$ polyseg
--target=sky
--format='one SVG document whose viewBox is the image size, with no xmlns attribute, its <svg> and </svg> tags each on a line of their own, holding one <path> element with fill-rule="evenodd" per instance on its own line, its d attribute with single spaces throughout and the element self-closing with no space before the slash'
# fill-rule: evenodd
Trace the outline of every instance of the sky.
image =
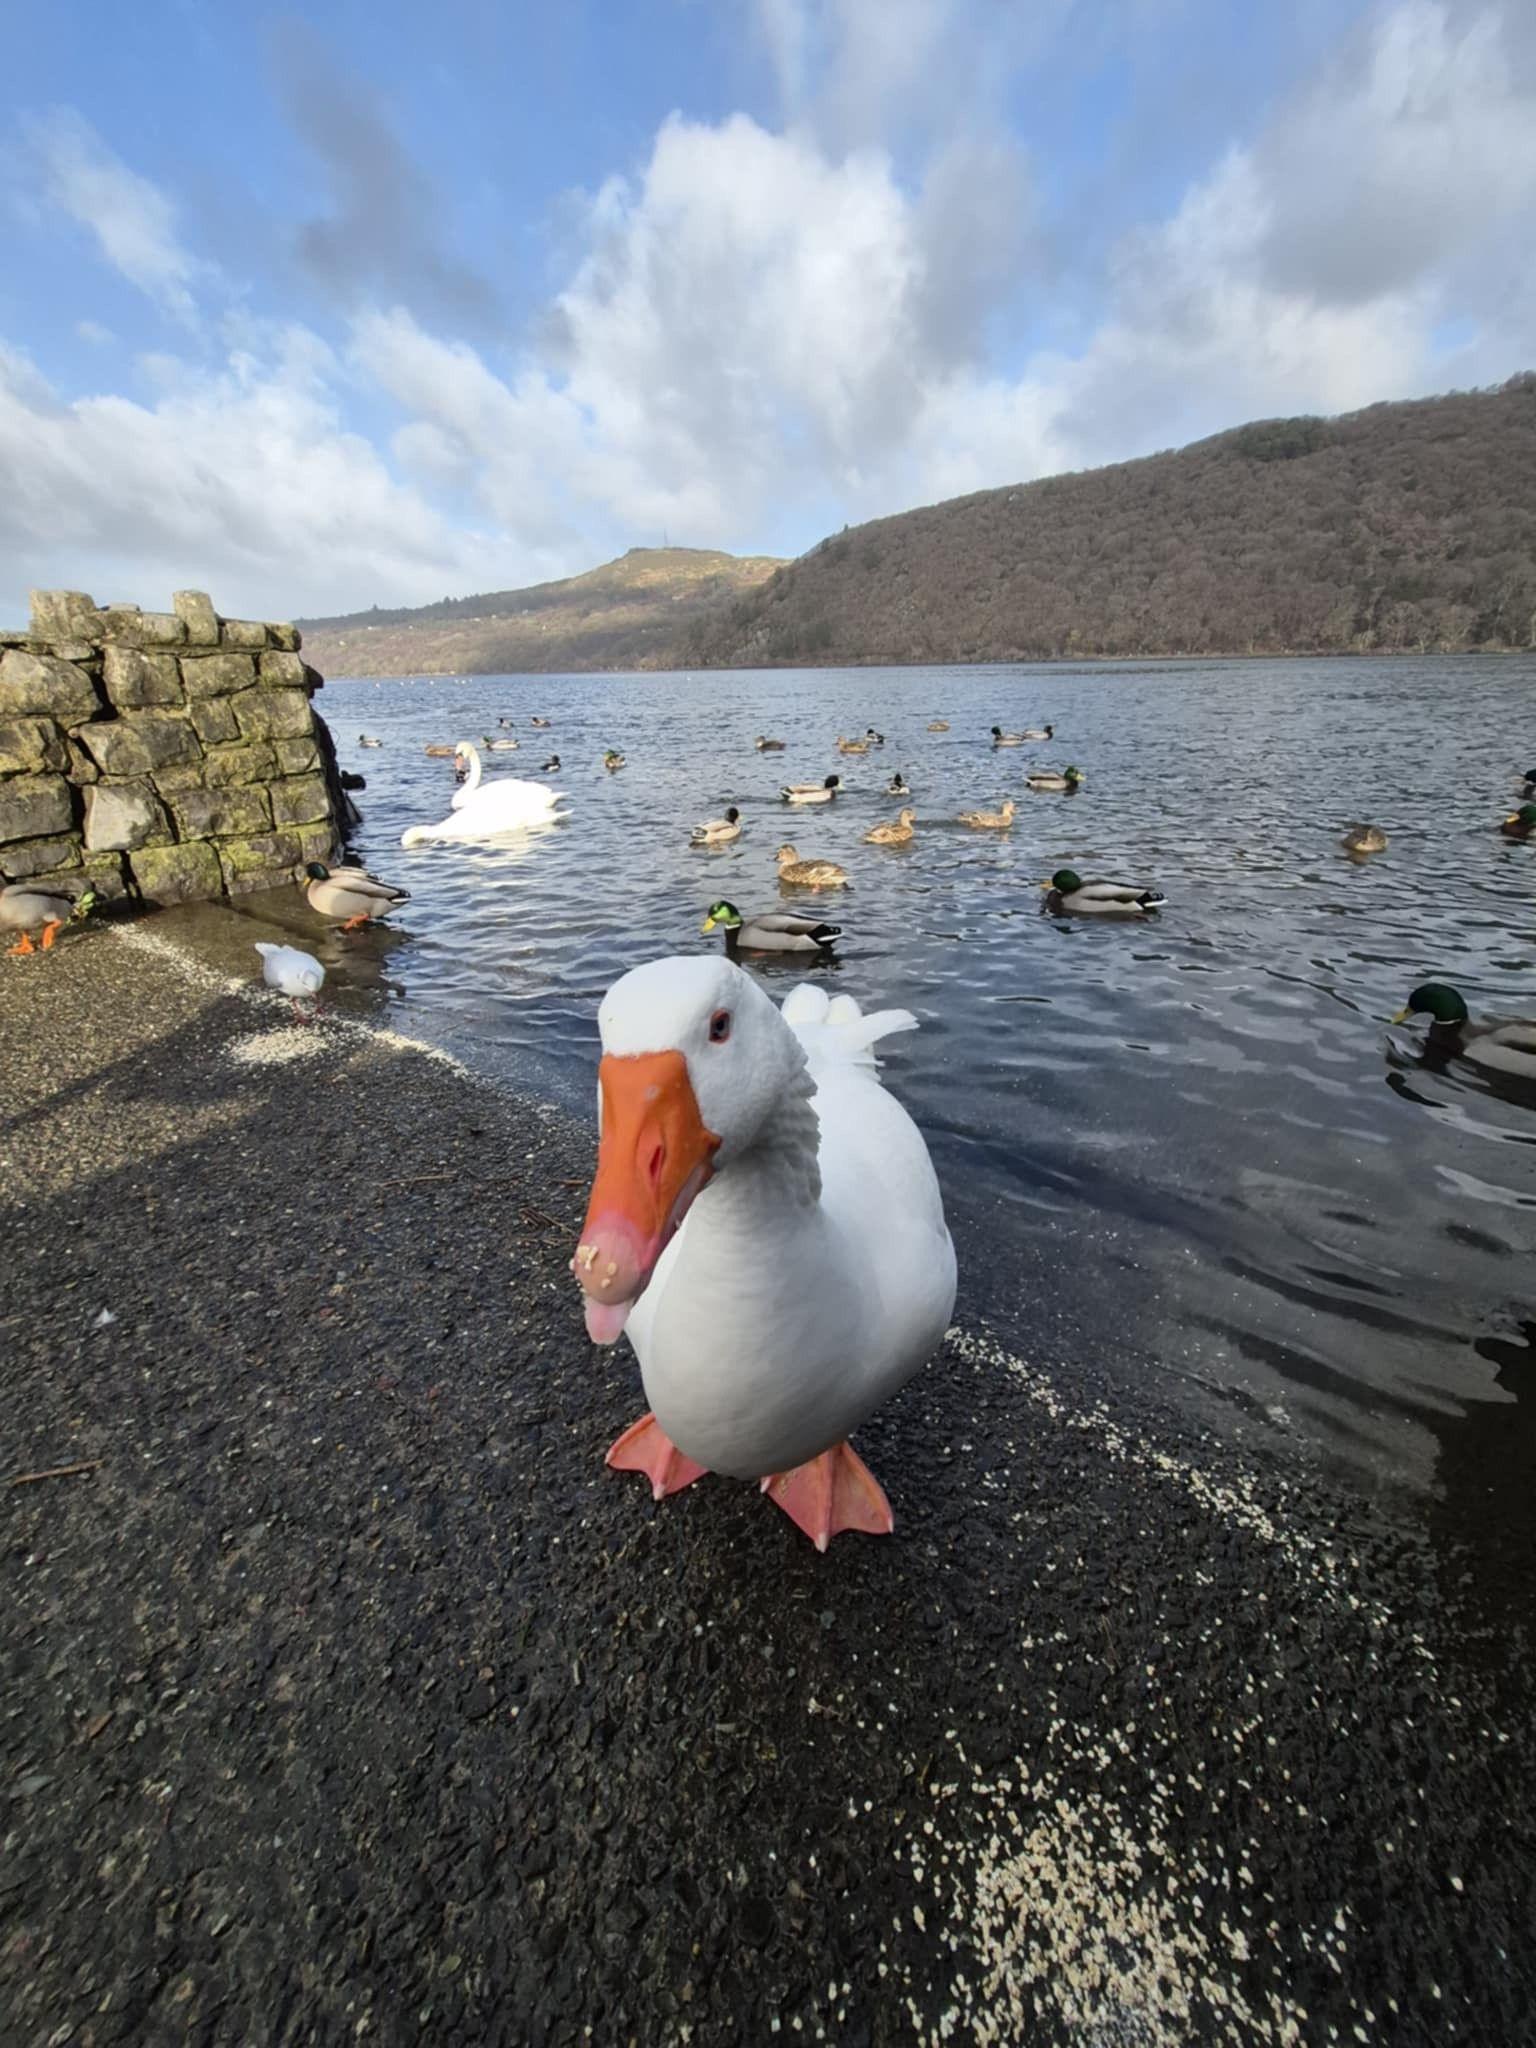
<svg viewBox="0 0 1536 2048">
<path fill-rule="evenodd" d="M 162 609 L 176 587 L 206 588 L 226 613 L 281 617 L 428 601 L 569 575 L 639 544 L 791 555 L 845 525 L 969 491 L 1172 448 L 1240 421 L 1490 384 L 1536 364 L 1536 0 L 1295 0 L 1268 8 L 1219 0 L 506 0 L 325 0 L 298 13 L 232 0 L 0 0 L 10 145 L 0 158 L 0 623 L 20 623 L 34 583 Z"/>
</svg>

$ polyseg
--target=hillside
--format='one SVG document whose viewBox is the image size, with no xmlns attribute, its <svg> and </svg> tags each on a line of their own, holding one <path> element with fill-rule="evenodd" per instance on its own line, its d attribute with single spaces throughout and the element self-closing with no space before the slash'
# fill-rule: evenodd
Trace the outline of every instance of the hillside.
<svg viewBox="0 0 1536 2048">
<path fill-rule="evenodd" d="M 996 661 L 1061 656 L 1533 647 L 1536 643 L 1536 375 L 1523 375 L 1495 390 L 1378 406 L 1333 420 L 1310 417 L 1258 422 L 1152 458 L 981 493 L 846 530 L 769 576 L 759 589 L 689 621 L 671 652 L 679 666 Z"/>
<path fill-rule="evenodd" d="M 379 609 L 351 615 L 301 621 L 308 657 L 325 672 L 360 676 L 539 672 L 662 666 L 695 616 L 751 589 L 780 566 L 774 557 L 737 557 L 712 550 L 634 548 L 619 559 L 576 577 L 517 590 L 453 599 L 414 609 Z"/>
</svg>

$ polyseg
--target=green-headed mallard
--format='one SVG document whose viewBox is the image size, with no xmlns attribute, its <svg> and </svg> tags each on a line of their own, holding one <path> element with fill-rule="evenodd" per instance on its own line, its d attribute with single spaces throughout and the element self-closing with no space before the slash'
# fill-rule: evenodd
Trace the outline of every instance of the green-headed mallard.
<svg viewBox="0 0 1536 2048">
<path fill-rule="evenodd" d="M 1010 827 L 1015 813 L 1015 804 L 1013 798 L 1007 798 L 999 810 L 991 811 L 977 809 L 959 813 L 959 822 L 976 829 L 1006 829 Z"/>
<path fill-rule="evenodd" d="M 1073 868 L 1060 868 L 1049 880 L 1038 885 L 1046 892 L 1041 905 L 1043 913 L 1054 915 L 1091 915 L 1135 919 L 1162 908 L 1167 899 L 1157 890 L 1103 880 L 1083 881 Z"/>
<path fill-rule="evenodd" d="M 832 801 L 837 795 L 842 786 L 840 776 L 833 774 L 826 777 L 822 784 L 792 785 L 781 787 L 780 800 L 791 805 L 819 804 Z"/>
<path fill-rule="evenodd" d="M 823 859 L 801 859 L 793 845 L 786 843 L 777 850 L 776 857 L 780 882 L 810 888 L 828 888 L 847 886 L 848 880 L 845 870 L 836 863 Z"/>
<path fill-rule="evenodd" d="M 383 744 L 379 738 L 360 733 L 358 740 L 359 748 L 370 749 L 377 749 Z"/>
<path fill-rule="evenodd" d="M 1006 732 L 995 724 L 990 730 L 994 747 L 1015 747 L 1023 744 L 1026 736 L 1023 732 Z"/>
<path fill-rule="evenodd" d="M 98 901 L 95 890 L 87 885 L 78 896 L 72 896 L 67 889 L 55 883 L 19 882 L 0 888 L 0 929 L 15 931 L 21 936 L 8 950 L 11 954 L 26 955 L 36 951 L 31 934 L 40 933 L 42 951 L 52 949 L 59 931 L 72 920 L 86 917 Z"/>
<path fill-rule="evenodd" d="M 1526 802 L 1516 811 L 1505 818 L 1499 829 L 1506 838 L 1523 841 L 1530 840 L 1536 833 L 1536 802 Z"/>
<path fill-rule="evenodd" d="M 1536 768 L 1525 770 L 1522 778 L 1524 785 L 1521 793 L 1524 800 L 1536 799 Z"/>
<path fill-rule="evenodd" d="M 734 840 L 740 836 L 742 830 L 739 809 L 730 805 L 722 818 L 705 822 L 692 828 L 689 844 L 694 846 L 724 844 Z"/>
<path fill-rule="evenodd" d="M 546 717 L 532 717 L 529 722 L 532 729 L 550 729 L 552 721 Z"/>
<path fill-rule="evenodd" d="M 875 747 L 883 747 L 886 743 L 885 736 L 872 727 L 866 728 L 865 741 L 868 746 Z"/>
<path fill-rule="evenodd" d="M 1040 728 L 1025 728 L 1021 737 L 1026 741 L 1034 742 L 1051 740 L 1054 736 L 1054 726 L 1051 722 Z"/>
<path fill-rule="evenodd" d="M 739 950 L 828 954 L 842 934 L 841 926 L 782 911 L 767 911 L 744 918 L 732 903 L 722 900 L 712 905 L 700 929 L 706 933 L 722 928 L 728 955 Z"/>
<path fill-rule="evenodd" d="M 902 808 L 896 821 L 878 824 L 863 836 L 866 842 L 887 845 L 904 845 L 914 838 L 913 823 L 915 812 L 912 808 Z"/>
<path fill-rule="evenodd" d="M 895 771 L 891 777 L 885 792 L 888 796 L 898 796 L 903 797 L 910 794 L 910 787 L 901 771 Z"/>
<path fill-rule="evenodd" d="M 615 772 L 626 767 L 626 760 L 624 754 L 618 750 L 610 748 L 605 750 L 603 758 L 603 766 L 610 772 Z"/>
<path fill-rule="evenodd" d="M 324 917 L 344 920 L 341 929 L 353 929 L 386 915 L 396 906 L 410 900 L 408 891 L 379 879 L 358 866 L 346 865 L 332 868 L 319 861 L 310 861 L 304 869 L 309 879 L 305 894 L 310 907 Z"/>
<path fill-rule="evenodd" d="M 1427 1043 L 1489 1067 L 1536 1080 L 1536 1019 L 1508 1018 L 1472 1022 L 1461 994 L 1448 984 L 1430 982 L 1413 989 L 1404 1007 L 1390 1020 L 1395 1024 L 1404 1022 L 1417 1013 L 1431 1017 Z"/>
<path fill-rule="evenodd" d="M 488 751 L 512 751 L 520 749 L 520 741 L 514 737 L 482 735 L 482 745 Z"/>
<path fill-rule="evenodd" d="M 1373 854 L 1386 850 L 1389 842 L 1387 834 L 1379 828 L 1366 824 L 1357 824 L 1350 827 L 1341 838 L 1340 844 L 1345 851 L 1357 855 Z"/>
<path fill-rule="evenodd" d="M 1060 772 L 1049 771 L 1032 773 L 1026 777 L 1027 788 L 1037 791 L 1063 791 L 1074 794 L 1085 779 L 1082 772 L 1074 765 L 1069 765 Z"/>
<path fill-rule="evenodd" d="M 543 765 L 541 772 L 546 773 L 558 773 L 561 768 L 561 761 L 558 754 L 552 754 Z"/>
<path fill-rule="evenodd" d="M 786 743 L 781 739 L 760 735 L 754 741 L 755 749 L 759 751 L 783 751 Z"/>
</svg>

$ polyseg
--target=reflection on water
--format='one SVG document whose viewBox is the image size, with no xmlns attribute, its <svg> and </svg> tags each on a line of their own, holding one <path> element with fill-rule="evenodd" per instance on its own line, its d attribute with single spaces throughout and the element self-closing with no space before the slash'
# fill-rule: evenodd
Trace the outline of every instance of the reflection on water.
<svg viewBox="0 0 1536 2048">
<path fill-rule="evenodd" d="M 1536 1014 L 1536 849 L 1498 838 L 1516 764 L 1528 758 L 1536 662 L 1467 660 L 1254 663 L 327 683 L 322 701 L 344 766 L 365 772 L 363 853 L 380 872 L 412 889 L 397 938 L 369 932 L 321 947 L 334 978 L 367 980 L 380 960 L 403 1024 L 589 1116 L 598 997 L 623 969 L 660 952 L 697 950 L 702 911 L 722 895 L 745 911 L 809 902 L 848 930 L 835 966 L 780 959 L 755 968 L 778 987 L 815 970 L 866 1001 L 911 1006 L 925 1028 L 890 1052 L 890 1076 L 930 1135 L 963 1248 L 961 1310 L 993 1317 L 1029 1355 L 1113 1382 L 1131 1373 L 1199 1414 L 1392 1486 L 1433 1481 L 1437 1441 L 1463 1406 L 1511 1398 L 1496 1381 L 1529 1299 L 1536 1210 L 1536 1106 L 1518 1082 L 1423 1050 L 1422 1035 L 1385 1024 L 1416 983 L 1433 975 L 1461 988 L 1473 1013 Z M 558 750 L 570 821 L 497 846 L 400 849 L 403 828 L 444 814 L 453 770 L 423 747 L 494 730 L 499 715 L 516 720 L 522 751 L 487 757 L 486 775 L 528 773 Z M 1041 917 L 1038 881 L 1062 865 L 1162 888 L 1170 907 L 1143 925 Z M 817 898 L 778 891 L 773 851 L 784 839 L 847 867 L 853 887 Z M 902 802 L 883 793 L 895 768 L 912 784 L 917 838 L 896 851 L 861 843 Z M 833 805 L 786 813 L 776 790 L 838 771 L 849 787 Z M 739 805 L 746 830 L 726 847 L 689 849 L 688 826 Z M 1023 777 L 1041 759 L 1086 770 L 1080 794 L 1028 793 Z M 968 832 L 954 814 L 1015 796 L 1010 833 Z M 994 752 L 987 731 L 1050 721 L 1055 744 Z M 1390 833 L 1385 854 L 1351 859 L 1339 835 L 1364 818 Z M 875 725 L 889 742 L 863 759 L 837 756 L 835 735 Z M 789 742 L 782 755 L 753 750 L 764 729 Z M 623 747 L 628 768 L 604 772 L 606 746 Z"/>
</svg>

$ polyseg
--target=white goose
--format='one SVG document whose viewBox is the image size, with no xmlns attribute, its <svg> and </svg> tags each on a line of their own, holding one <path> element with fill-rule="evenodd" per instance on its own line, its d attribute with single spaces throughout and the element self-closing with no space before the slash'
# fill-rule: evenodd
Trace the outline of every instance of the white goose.
<svg viewBox="0 0 1536 2048">
<path fill-rule="evenodd" d="M 753 979 L 722 956 L 662 959 L 627 973 L 600 1006 L 600 1149 L 588 1212 L 572 1268 L 584 1292 L 588 1334 L 607 1345 L 628 1329 L 652 1411 L 613 1444 L 608 1463 L 647 1474 L 658 1499 L 709 1471 L 756 1479 L 823 1550 L 841 1528 L 888 1533 L 893 1518 L 882 1490 L 845 1439 L 933 1353 L 950 1321 L 957 1271 L 936 1177 L 922 1135 L 878 1079 L 873 1044 L 916 1023 L 903 1009 L 863 1016 L 854 1000 L 802 984 L 777 1008 Z"/>
<path fill-rule="evenodd" d="M 424 844 L 474 841 L 547 822 L 560 815 L 555 808 L 565 793 L 531 781 L 508 776 L 485 782 L 480 754 L 472 745 L 460 742 L 454 750 L 455 756 L 468 762 L 468 777 L 450 799 L 450 816 L 434 824 L 408 827 L 400 843 L 406 848 Z"/>
</svg>

